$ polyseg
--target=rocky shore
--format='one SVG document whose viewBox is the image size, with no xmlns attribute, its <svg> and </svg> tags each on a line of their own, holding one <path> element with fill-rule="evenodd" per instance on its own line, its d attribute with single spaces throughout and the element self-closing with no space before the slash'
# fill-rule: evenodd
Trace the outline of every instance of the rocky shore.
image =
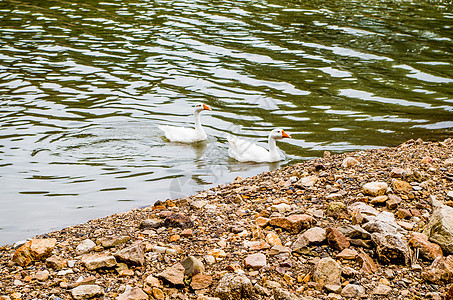
<svg viewBox="0 0 453 300">
<path fill-rule="evenodd" d="M 289 300 L 296 299 L 453 299 L 453 139 L 440 142 L 409 141 L 396 147 L 334 155 L 326 152 L 323 157 L 244 179 L 238 178 L 230 184 L 219 186 L 190 197 L 159 202 L 152 206 L 114 215 L 43 235 L 20 245 L 8 245 L 0 248 L 0 300 L 31 299 L 196 299 L 200 300 L 259 299 Z"/>
</svg>

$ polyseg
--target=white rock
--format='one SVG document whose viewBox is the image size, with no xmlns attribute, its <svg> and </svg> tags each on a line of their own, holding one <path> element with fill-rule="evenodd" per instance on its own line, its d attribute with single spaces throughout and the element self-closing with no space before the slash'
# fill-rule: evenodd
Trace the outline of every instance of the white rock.
<svg viewBox="0 0 453 300">
<path fill-rule="evenodd" d="M 79 255 L 87 253 L 94 249 L 96 245 L 93 241 L 89 239 L 85 239 L 76 247 L 75 251 L 77 255 Z"/>
<path fill-rule="evenodd" d="M 385 194 L 388 188 L 388 184 L 384 182 L 369 182 L 371 183 L 366 183 L 362 188 L 364 194 L 367 195 L 375 196 L 380 196 Z"/>
</svg>

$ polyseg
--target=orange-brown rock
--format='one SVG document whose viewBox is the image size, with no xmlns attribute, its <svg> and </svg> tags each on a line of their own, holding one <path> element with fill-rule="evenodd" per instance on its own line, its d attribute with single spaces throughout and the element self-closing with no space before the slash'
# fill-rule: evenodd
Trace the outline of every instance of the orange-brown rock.
<svg viewBox="0 0 453 300">
<path fill-rule="evenodd" d="M 424 234 L 423 233 L 413 232 L 410 241 L 409 239 L 409 244 L 414 248 L 419 249 L 421 256 L 429 260 L 433 260 L 437 258 L 438 257 L 442 257 L 443 253 L 441 247 L 437 244 L 428 241 L 428 237 Z"/>
<path fill-rule="evenodd" d="M 409 192 L 413 190 L 411 184 L 405 181 L 397 179 L 393 179 L 392 182 L 392 188 L 394 192 L 399 193 L 405 193 Z"/>
<path fill-rule="evenodd" d="M 361 250 L 359 254 L 357 257 L 357 261 L 362 264 L 361 272 L 362 270 L 362 272 L 370 274 L 375 273 L 379 270 L 378 269 L 372 258 L 369 255 L 362 251 Z"/>
<path fill-rule="evenodd" d="M 204 289 L 208 287 L 212 284 L 212 278 L 210 275 L 206 275 L 200 273 L 193 276 L 190 285 L 192 289 L 197 290 Z"/>
<path fill-rule="evenodd" d="M 349 240 L 340 232 L 335 228 L 331 227 L 330 227 L 326 229 L 326 233 L 327 241 L 330 247 L 337 250 L 342 250 L 348 248 L 350 245 Z"/>
<path fill-rule="evenodd" d="M 294 234 L 298 233 L 303 229 L 310 228 L 311 226 L 315 221 L 313 217 L 305 214 L 301 215 L 297 214 L 295 215 L 291 215 L 287 217 L 276 217 L 271 219 L 269 223 L 269 224 L 273 226 L 282 228 L 289 231 Z"/>
<path fill-rule="evenodd" d="M 38 261 L 46 258 L 50 256 L 56 244 L 56 238 L 51 238 L 49 239 L 34 239 L 26 243 L 16 250 L 12 258 L 13 262 L 14 262 L 21 266 L 25 266 L 29 265 L 32 261 Z"/>
</svg>

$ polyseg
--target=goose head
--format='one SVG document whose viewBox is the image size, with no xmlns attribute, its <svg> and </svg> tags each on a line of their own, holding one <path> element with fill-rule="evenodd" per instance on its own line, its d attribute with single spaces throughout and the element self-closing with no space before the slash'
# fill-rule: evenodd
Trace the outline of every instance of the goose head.
<svg viewBox="0 0 453 300">
<path fill-rule="evenodd" d="M 273 139 L 278 140 L 285 138 L 291 138 L 291 136 L 287 134 L 284 130 L 280 128 L 275 128 L 277 129 L 274 129 L 270 132 L 269 137 Z"/>
<path fill-rule="evenodd" d="M 194 107 L 195 112 L 199 112 L 198 113 L 204 110 L 213 110 L 208 106 L 204 104 L 200 103 L 199 104 L 195 104 Z"/>
</svg>

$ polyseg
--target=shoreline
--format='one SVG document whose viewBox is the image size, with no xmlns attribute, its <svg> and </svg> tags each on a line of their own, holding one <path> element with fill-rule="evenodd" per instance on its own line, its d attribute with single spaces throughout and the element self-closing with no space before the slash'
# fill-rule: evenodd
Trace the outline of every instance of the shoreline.
<svg viewBox="0 0 453 300">
<path fill-rule="evenodd" d="M 202 300 L 227 299 L 438 299 L 453 299 L 453 223 L 444 225 L 444 240 L 437 239 L 434 216 L 446 212 L 448 216 L 439 221 L 448 222 L 453 221 L 453 184 L 453 141 L 426 142 L 409 140 L 398 146 L 331 155 L 326 151 L 325 156 L 246 178 L 237 178 L 231 183 L 218 186 L 189 197 L 158 202 L 152 206 L 115 214 L 38 236 L 19 248 L 8 245 L 0 247 L 0 300 L 29 299 L 196 299 Z"/>
</svg>

